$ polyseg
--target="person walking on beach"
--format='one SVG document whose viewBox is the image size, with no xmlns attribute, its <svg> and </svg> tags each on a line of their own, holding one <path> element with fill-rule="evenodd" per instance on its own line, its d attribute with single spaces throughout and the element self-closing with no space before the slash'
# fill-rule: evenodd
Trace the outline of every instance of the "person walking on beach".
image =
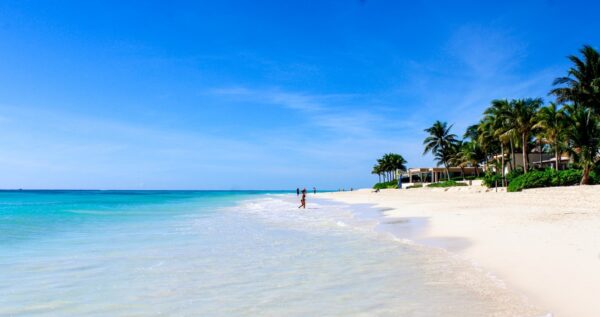
<svg viewBox="0 0 600 317">
<path fill-rule="evenodd" d="M 301 208 L 306 209 L 306 190 L 305 187 L 302 191 L 301 204 L 298 208 Z"/>
</svg>

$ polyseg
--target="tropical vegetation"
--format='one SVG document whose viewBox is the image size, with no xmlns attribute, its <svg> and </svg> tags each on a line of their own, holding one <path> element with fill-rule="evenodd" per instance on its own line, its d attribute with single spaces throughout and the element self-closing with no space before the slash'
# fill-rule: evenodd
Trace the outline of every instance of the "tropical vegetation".
<svg viewBox="0 0 600 317">
<path fill-rule="evenodd" d="M 583 171 L 578 169 L 571 169 L 558 171 L 554 169 L 549 169 L 541 171 L 534 171 L 517 177 L 511 180 L 507 188 L 507 191 L 514 192 L 529 188 L 534 188 L 556 186 L 567 186 L 579 184 L 583 176 Z M 597 177 L 595 173 L 591 171 L 590 176 L 592 183 L 597 183 Z"/>
<path fill-rule="evenodd" d="M 371 173 L 377 175 L 379 179 L 378 183 L 373 188 L 378 189 L 390 188 L 396 186 L 397 180 L 397 170 L 406 170 L 406 165 L 407 161 L 400 154 L 392 153 L 387 153 L 382 156 L 373 167 Z"/>
<path fill-rule="evenodd" d="M 436 183 L 428 184 L 427 187 L 439 188 L 443 188 L 459 186 L 469 186 L 465 183 L 458 182 L 454 180 L 448 180 L 446 181 Z"/>
<path fill-rule="evenodd" d="M 383 182 L 379 182 L 374 185 L 373 188 L 374 189 L 397 189 L 398 187 L 398 182 L 393 180 L 391 181 Z"/>
<path fill-rule="evenodd" d="M 423 142 L 425 148 L 423 154 L 432 153 L 435 159 L 438 163 L 438 165 L 444 165 L 448 179 L 450 178 L 448 167 L 459 147 L 458 144 L 459 142 L 456 135 L 450 132 L 452 125 L 448 126 L 449 125 L 445 122 L 436 121 L 430 128 L 424 129 L 429 135 Z"/>
<path fill-rule="evenodd" d="M 429 134 L 423 142 L 425 146 L 424 154 L 432 153 L 436 161 L 448 171 L 448 165 L 460 167 L 469 166 L 481 166 L 487 171 L 483 183 L 489 186 L 502 186 L 509 182 L 518 182 L 512 188 L 527 188 L 531 185 L 542 184 L 549 186 L 571 184 L 573 175 L 580 175 L 578 183 L 583 185 L 595 182 L 590 175 L 597 165 L 600 153 L 600 53 L 590 46 L 585 45 L 580 51 L 581 57 L 569 56 L 572 66 L 567 72 L 566 76 L 557 78 L 552 84 L 556 87 L 550 91 L 549 95 L 555 97 L 555 102 L 549 102 L 546 106 L 541 98 L 502 99 L 492 100 L 478 123 L 467 128 L 462 141 L 449 131 L 453 127 L 444 122 L 437 121 L 425 131 Z M 568 155 L 570 164 L 575 170 L 563 173 L 558 173 L 562 166 L 567 164 L 561 160 L 564 155 Z M 537 172 L 532 176 L 524 176 L 532 173 L 532 169 L 542 170 L 546 167 L 551 167 L 555 172 Z M 505 170 L 513 171 L 513 176 L 518 172 L 522 177 L 506 177 Z M 571 175 L 568 182 L 559 181 L 564 173 Z M 545 154 L 552 154 L 553 160 L 544 160 Z M 539 175 L 544 175 L 543 181 L 539 180 Z M 549 177 L 555 181 L 545 181 Z M 521 182 L 530 183 L 522 186 Z"/>
<path fill-rule="evenodd" d="M 545 104 L 542 98 L 495 99 L 484 110 L 479 122 L 468 127 L 461 139 L 451 131 L 454 125 L 437 120 L 425 131 L 427 135 L 423 142 L 424 148 L 423 155 L 432 154 L 439 167 L 444 166 L 446 179 L 441 187 L 451 184 L 450 167 L 461 167 L 461 178 L 465 179 L 464 168 L 473 166 L 479 178 L 479 168 L 485 171 L 482 182 L 488 186 L 508 186 L 508 191 L 517 191 L 527 188 L 551 186 L 582 185 L 593 184 L 600 181 L 594 171 L 599 170 L 600 150 L 600 53 L 588 44 L 580 48 L 579 55 L 568 56 L 571 64 L 565 75 L 555 79 L 548 95 L 554 100 Z M 379 175 L 379 183 L 396 182 L 396 170 L 405 170 L 406 161 L 400 155 L 391 153 L 379 158 L 371 173 Z"/>
</svg>

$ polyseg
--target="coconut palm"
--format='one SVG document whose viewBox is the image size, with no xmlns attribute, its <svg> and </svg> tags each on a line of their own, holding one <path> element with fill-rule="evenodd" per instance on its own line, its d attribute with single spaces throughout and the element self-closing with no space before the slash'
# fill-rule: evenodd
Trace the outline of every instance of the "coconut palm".
<svg viewBox="0 0 600 317">
<path fill-rule="evenodd" d="M 556 95 L 558 103 L 572 102 L 576 103 L 580 106 L 588 107 L 594 110 L 598 114 L 600 114 L 600 53 L 589 45 L 585 45 L 580 51 L 583 57 L 583 59 L 573 55 L 568 57 L 574 65 L 567 71 L 567 76 L 556 78 L 553 84 L 560 87 L 551 90 L 550 94 Z"/>
<path fill-rule="evenodd" d="M 468 127 L 467 128 L 463 136 L 463 139 L 466 141 L 476 141 L 478 138 L 479 133 L 478 132 L 479 124 L 475 124 Z"/>
<path fill-rule="evenodd" d="M 479 172 L 478 167 L 479 163 L 485 160 L 485 155 L 481 149 L 478 142 L 474 141 L 468 142 L 463 142 L 458 154 L 460 158 L 460 165 L 464 166 L 468 166 L 475 167 L 476 175 L 479 176 Z"/>
<path fill-rule="evenodd" d="M 507 112 L 506 117 L 509 129 L 505 132 L 507 136 L 514 135 L 518 135 L 520 138 L 522 143 L 523 169 L 524 173 L 527 173 L 529 164 L 528 155 L 528 150 L 529 142 L 531 138 L 533 129 L 536 124 L 537 112 L 543 103 L 542 98 L 528 98 L 526 99 L 522 99 L 512 100 L 510 103 L 510 107 Z"/>
<path fill-rule="evenodd" d="M 460 168 L 461 170 L 461 176 L 464 180 L 465 178 L 464 167 L 468 166 L 467 165 L 462 155 L 461 149 L 464 147 L 467 142 L 464 142 L 459 140 L 454 144 L 451 146 L 449 162 L 452 166 L 456 166 Z"/>
<path fill-rule="evenodd" d="M 540 130 L 540 142 L 543 140 L 550 144 L 555 154 L 555 168 L 558 172 L 560 165 L 560 153 L 564 146 L 562 144 L 564 140 L 566 123 L 566 115 L 555 103 L 551 103 L 547 106 L 543 107 L 538 111 L 537 118 L 537 122 L 533 127 Z"/>
<path fill-rule="evenodd" d="M 391 156 L 391 164 L 394 169 L 394 171 L 399 170 L 406 170 L 406 165 L 404 165 L 408 162 L 402 156 L 398 154 L 392 153 Z"/>
<path fill-rule="evenodd" d="M 504 179 L 505 173 L 505 146 L 509 143 L 511 143 L 511 152 L 512 150 L 511 133 L 508 132 L 512 126 L 510 122 L 511 105 L 506 99 L 502 100 L 497 99 L 492 101 L 490 106 L 484 111 L 484 116 L 483 123 L 488 131 L 490 137 L 495 138 L 500 146 L 501 166 L 501 174 Z"/>
<path fill-rule="evenodd" d="M 379 181 L 381 182 L 381 176 L 383 176 L 383 181 L 390 181 L 396 179 L 396 170 L 405 170 L 406 166 L 405 165 L 407 162 L 401 155 L 393 153 L 387 153 L 377 160 L 377 164 L 372 168 L 372 174 L 378 174 L 380 177 Z"/>
<path fill-rule="evenodd" d="M 589 184 L 589 176 L 591 171 L 597 163 L 600 146 L 600 121 L 597 115 L 593 114 L 590 108 L 575 104 L 575 105 L 565 107 L 568 114 L 569 122 L 569 127 L 566 132 L 571 151 L 575 159 L 576 164 L 582 169 L 582 175 L 581 184 L 585 185 Z"/>
<path fill-rule="evenodd" d="M 500 147 L 498 143 L 498 139 L 495 133 L 494 122 L 489 118 L 485 118 L 480 121 L 478 128 L 478 136 L 477 141 L 480 147 L 484 154 L 484 158 L 486 167 L 489 168 L 489 164 L 493 159 L 496 154 L 500 151 Z"/>
<path fill-rule="evenodd" d="M 389 162 L 386 156 L 384 155 L 383 157 L 377 160 L 379 168 L 381 172 L 383 177 L 383 181 L 386 182 L 389 180 L 389 172 L 390 168 L 389 166 Z"/>
<path fill-rule="evenodd" d="M 425 147 L 423 155 L 429 153 L 433 154 L 435 159 L 439 165 L 443 164 L 448 178 L 449 180 L 449 162 L 452 155 L 453 146 L 457 143 L 457 136 L 451 133 L 450 131 L 453 125 L 448 126 L 447 122 L 440 122 L 438 119 L 431 127 L 424 130 L 430 135 L 423 141 Z"/>
<path fill-rule="evenodd" d="M 374 164 L 371 174 L 375 174 L 378 175 L 378 182 L 381 183 L 381 177 L 382 172 L 381 168 L 379 164 L 376 164 L 375 166 Z"/>
</svg>

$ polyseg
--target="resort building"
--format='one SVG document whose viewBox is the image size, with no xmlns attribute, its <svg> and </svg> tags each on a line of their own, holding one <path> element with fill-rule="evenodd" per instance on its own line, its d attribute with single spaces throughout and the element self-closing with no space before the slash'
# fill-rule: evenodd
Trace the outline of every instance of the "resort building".
<svg viewBox="0 0 600 317">
<path fill-rule="evenodd" d="M 429 183 L 434 183 L 447 178 L 446 174 L 447 172 L 446 168 L 442 167 L 423 167 L 421 168 L 410 168 L 400 173 L 401 177 L 407 178 L 409 183 L 420 183 L 424 182 Z M 484 174 L 484 170 L 480 167 L 449 167 L 448 172 L 451 178 L 458 177 L 471 177 Z"/>
<path fill-rule="evenodd" d="M 529 168 L 554 168 L 556 160 L 554 153 L 545 153 L 533 152 L 528 155 Z M 523 167 L 523 157 L 522 153 L 514 153 L 514 162 L 512 162 L 513 155 L 509 154 L 505 155 L 506 164 L 505 169 L 505 173 L 509 173 L 513 169 L 517 168 L 522 169 Z M 570 156 L 564 153 L 559 157 L 559 169 L 566 169 L 571 161 Z M 492 158 L 495 160 L 501 160 L 501 155 L 497 155 Z"/>
</svg>

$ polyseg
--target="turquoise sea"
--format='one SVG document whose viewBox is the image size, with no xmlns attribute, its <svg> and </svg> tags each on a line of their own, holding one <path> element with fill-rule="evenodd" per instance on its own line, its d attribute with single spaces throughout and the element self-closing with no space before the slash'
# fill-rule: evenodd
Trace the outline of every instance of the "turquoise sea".
<svg viewBox="0 0 600 317">
<path fill-rule="evenodd" d="M 442 250 L 420 245 L 378 229 L 383 221 L 374 209 L 336 204 L 309 196 L 307 210 L 298 210 L 296 195 L 282 192 L 236 191 L 1 191 L 0 196 L 0 316 L 535 316 L 535 309 L 489 274 Z"/>
</svg>

